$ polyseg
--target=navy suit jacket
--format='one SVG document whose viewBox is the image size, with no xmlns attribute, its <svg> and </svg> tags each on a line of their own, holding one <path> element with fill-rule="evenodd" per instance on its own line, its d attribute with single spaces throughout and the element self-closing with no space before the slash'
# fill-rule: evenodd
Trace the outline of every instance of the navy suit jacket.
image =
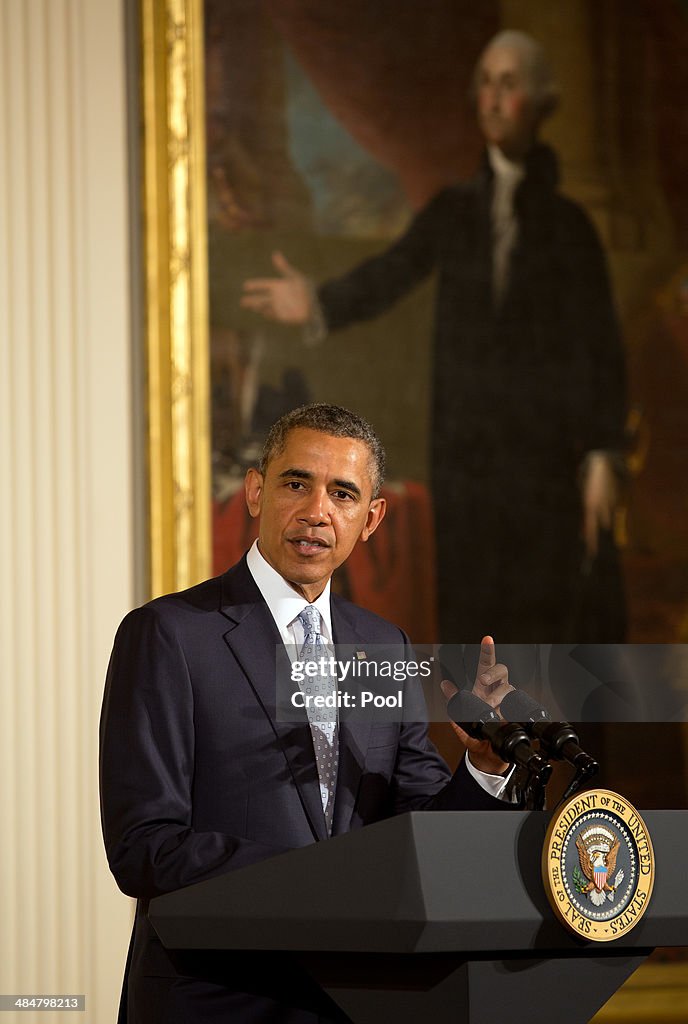
<svg viewBox="0 0 688 1024">
<path fill-rule="evenodd" d="M 163 948 L 146 917 L 149 898 L 327 837 L 311 736 L 305 713 L 297 722 L 279 722 L 276 715 L 276 654 L 281 648 L 280 635 L 244 559 L 224 574 L 181 593 L 160 598 L 130 613 L 119 627 L 108 671 L 101 724 L 101 803 L 105 845 L 110 866 L 121 890 L 139 900 L 119 1019 L 131 1024 L 181 1021 L 308 1021 L 335 1019 L 310 983 L 282 954 L 268 970 L 266 955 L 171 953 Z M 462 767 L 453 776 L 429 740 L 422 722 L 350 721 L 343 711 L 340 720 L 340 759 L 334 811 L 333 836 L 410 809 L 505 808 L 485 793 Z M 408 640 L 399 628 L 333 595 L 332 622 L 335 644 L 389 645 L 402 656 Z"/>
</svg>

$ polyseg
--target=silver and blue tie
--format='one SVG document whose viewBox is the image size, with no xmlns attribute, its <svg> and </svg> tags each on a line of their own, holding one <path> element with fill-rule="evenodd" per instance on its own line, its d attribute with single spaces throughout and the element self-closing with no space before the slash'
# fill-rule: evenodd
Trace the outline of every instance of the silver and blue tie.
<svg viewBox="0 0 688 1024">
<path fill-rule="evenodd" d="M 321 798 L 328 834 L 331 834 L 338 763 L 338 736 L 336 707 L 315 708 L 309 705 L 306 710 L 312 736 L 320 785 Z M 306 694 L 327 696 L 336 695 L 337 689 L 336 679 L 327 666 L 323 672 L 321 659 L 329 660 L 330 653 L 321 631 L 321 618 L 318 609 L 309 604 L 298 616 L 304 630 L 304 642 L 299 656 L 303 662 L 317 662 L 319 671 L 314 675 L 305 678 L 302 688 Z"/>
</svg>

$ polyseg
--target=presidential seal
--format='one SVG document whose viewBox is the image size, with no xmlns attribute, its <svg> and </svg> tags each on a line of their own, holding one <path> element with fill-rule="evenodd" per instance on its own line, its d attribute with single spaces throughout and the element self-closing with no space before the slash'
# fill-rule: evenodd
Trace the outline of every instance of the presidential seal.
<svg viewBox="0 0 688 1024">
<path fill-rule="evenodd" d="M 556 915 L 567 928 L 579 936 L 598 942 L 611 941 L 626 933 L 639 922 L 648 906 L 654 882 L 655 862 L 651 840 L 644 822 L 634 807 L 622 795 L 606 790 L 590 790 L 573 797 L 556 810 L 548 827 L 542 857 L 542 875 L 547 895 Z"/>
</svg>

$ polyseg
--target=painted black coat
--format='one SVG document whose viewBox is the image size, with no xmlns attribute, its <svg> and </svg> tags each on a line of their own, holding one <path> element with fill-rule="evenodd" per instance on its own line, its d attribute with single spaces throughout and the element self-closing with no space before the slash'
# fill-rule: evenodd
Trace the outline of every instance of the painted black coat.
<svg viewBox="0 0 688 1024">
<path fill-rule="evenodd" d="M 624 359 L 604 255 L 594 227 L 580 206 L 558 193 L 556 158 L 549 148 L 537 145 L 528 158 L 526 176 L 514 196 L 519 229 L 506 293 L 499 307 L 493 302 L 491 209 L 493 178 L 487 161 L 473 182 L 443 190 L 416 216 L 405 235 L 383 253 L 320 287 L 318 293 L 329 330 L 379 315 L 433 271 L 437 273 L 434 337 L 431 477 L 434 497 L 442 641 L 472 641 L 488 628 L 509 642 L 623 639 L 623 614 L 619 575 L 610 538 L 604 538 L 596 582 L 598 614 L 583 625 L 581 610 L 584 588 L 579 477 L 582 459 L 589 450 L 622 448 L 625 413 Z"/>
</svg>

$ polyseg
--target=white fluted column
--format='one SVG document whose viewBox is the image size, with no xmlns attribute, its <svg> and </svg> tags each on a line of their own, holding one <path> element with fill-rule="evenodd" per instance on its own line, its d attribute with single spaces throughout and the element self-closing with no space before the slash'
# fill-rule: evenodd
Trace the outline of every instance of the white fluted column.
<svg viewBox="0 0 688 1024">
<path fill-rule="evenodd" d="M 125 70 L 122 13 L 120 0 L 0 0 L 0 813 L 4 833 L 0 848 L 0 993 L 86 993 L 88 1021 L 113 1021 L 131 911 L 130 902 L 118 894 L 105 867 L 99 828 L 97 792 L 97 726 L 104 672 L 116 622 L 134 601 L 131 408 L 132 404 L 127 222 Z M 27 1014 L 7 1013 L 2 1021 L 27 1021 Z M 51 1020 L 74 1020 L 73 1015 L 51 1014 Z"/>
</svg>

